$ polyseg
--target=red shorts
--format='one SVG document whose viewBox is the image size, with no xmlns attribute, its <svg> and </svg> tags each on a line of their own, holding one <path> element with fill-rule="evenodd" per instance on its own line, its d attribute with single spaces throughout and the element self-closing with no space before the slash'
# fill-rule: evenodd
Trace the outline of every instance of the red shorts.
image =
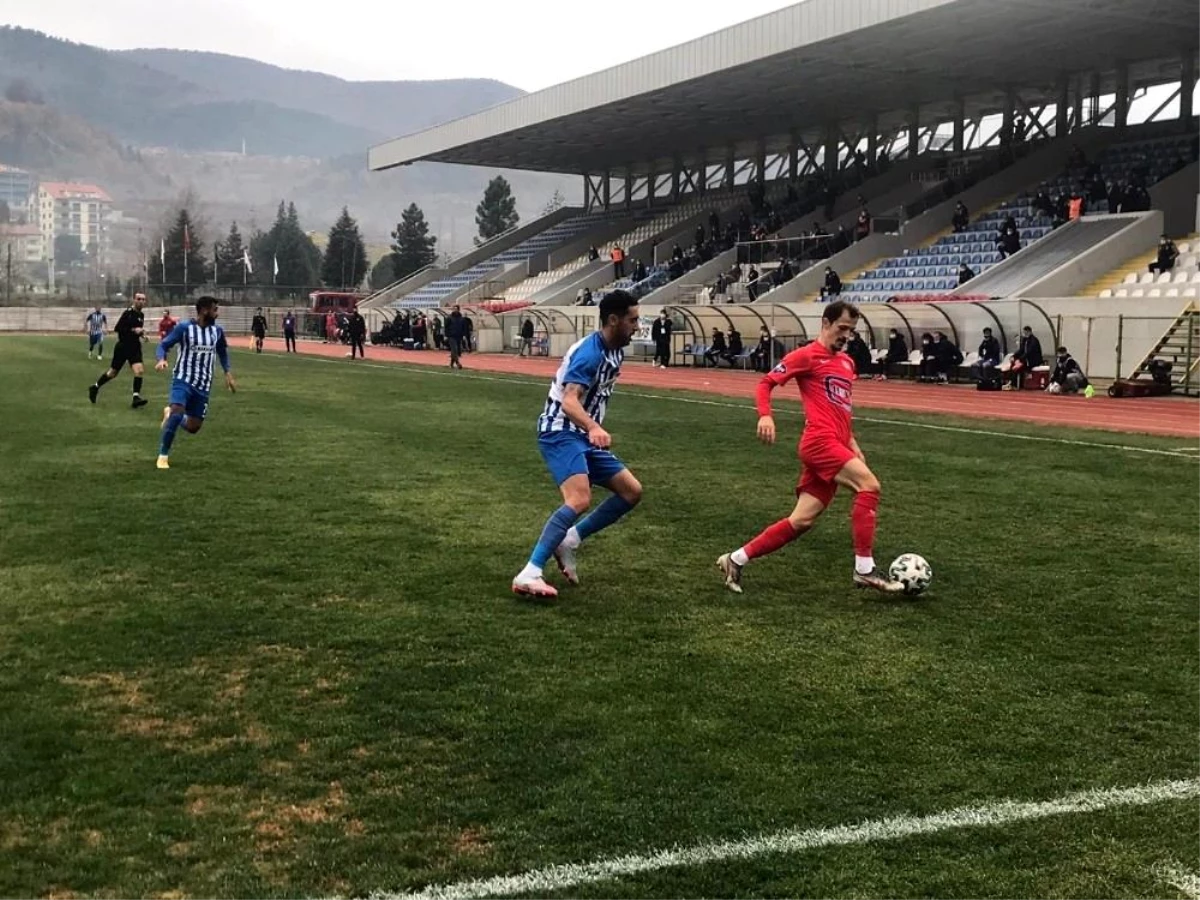
<svg viewBox="0 0 1200 900">
<path fill-rule="evenodd" d="M 797 497 L 802 493 L 810 494 L 826 507 L 831 503 L 837 491 L 836 476 L 848 462 L 857 456 L 850 447 L 834 439 L 825 439 L 800 444 L 799 452 L 802 468 L 796 489 Z"/>
</svg>

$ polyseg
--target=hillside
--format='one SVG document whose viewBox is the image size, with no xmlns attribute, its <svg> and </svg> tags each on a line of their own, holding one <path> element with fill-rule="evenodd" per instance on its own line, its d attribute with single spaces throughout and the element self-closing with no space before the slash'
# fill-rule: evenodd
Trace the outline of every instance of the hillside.
<svg viewBox="0 0 1200 900">
<path fill-rule="evenodd" d="M 29 169 L 42 180 L 82 180 L 103 184 L 127 218 L 113 235 L 119 250 L 135 251 L 139 233 L 155 233 L 164 214 L 185 190 L 193 191 L 204 207 L 196 212 L 222 234 L 234 218 L 246 229 L 269 226 L 280 198 L 295 201 L 306 229 L 325 232 L 346 204 L 372 243 L 384 243 L 409 202 L 423 207 L 443 250 L 466 250 L 475 231 L 474 208 L 494 170 L 421 164 L 383 173 L 367 172 L 366 148 L 374 142 L 461 115 L 519 94 L 515 88 L 488 80 L 356 83 L 310 72 L 298 72 L 218 54 L 171 51 L 109 52 L 16 28 L 0 27 L 0 94 L 17 79 L 25 82 L 34 102 L 14 103 L 0 99 L 0 161 Z M 580 194 L 577 178 L 507 171 L 523 221 L 535 217 L 557 189 L 575 201 Z"/>
<path fill-rule="evenodd" d="M 128 61 L 143 63 L 179 79 L 201 86 L 228 100 L 254 100 L 297 109 L 381 134 L 389 138 L 448 121 L 521 95 L 521 90 L 494 80 L 475 79 L 389 82 L 352 82 L 321 73 L 291 70 L 243 58 L 207 52 L 156 49 L 118 52 L 113 54 Z"/>
<path fill-rule="evenodd" d="M 0 91 L 18 79 L 25 82 L 50 105 L 84 119 L 127 143 L 195 151 L 240 151 L 244 143 L 252 153 L 322 157 L 357 152 L 390 137 L 452 119 L 521 94 L 519 90 L 498 82 L 478 79 L 422 82 L 350 82 L 324 74 L 289 70 L 249 60 L 219 54 L 169 50 L 109 51 L 14 27 L 0 27 Z"/>
</svg>

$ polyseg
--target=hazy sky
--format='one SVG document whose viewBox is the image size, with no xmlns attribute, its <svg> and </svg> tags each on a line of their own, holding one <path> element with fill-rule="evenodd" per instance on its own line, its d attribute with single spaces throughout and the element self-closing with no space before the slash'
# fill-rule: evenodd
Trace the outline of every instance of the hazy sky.
<svg viewBox="0 0 1200 900">
<path fill-rule="evenodd" d="M 113 49 L 160 47 L 215 51 L 248 57 L 287 67 L 320 71 L 354 80 L 489 77 L 532 91 L 615 65 L 787 6 L 796 0 L 704 0 L 617 4 L 555 0 L 391 0 L 323 0 L 101 0 L 0 0 L 0 24 L 21 25 L 67 39 Z"/>
</svg>

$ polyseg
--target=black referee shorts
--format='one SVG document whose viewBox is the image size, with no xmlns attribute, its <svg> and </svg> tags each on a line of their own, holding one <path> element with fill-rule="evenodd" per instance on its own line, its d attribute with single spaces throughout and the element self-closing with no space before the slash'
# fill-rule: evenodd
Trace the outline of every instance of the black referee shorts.
<svg viewBox="0 0 1200 900">
<path fill-rule="evenodd" d="M 143 349 L 140 341 L 130 344 L 118 341 L 113 353 L 110 368 L 114 373 L 118 373 L 126 364 L 139 364 L 143 362 Z"/>
</svg>

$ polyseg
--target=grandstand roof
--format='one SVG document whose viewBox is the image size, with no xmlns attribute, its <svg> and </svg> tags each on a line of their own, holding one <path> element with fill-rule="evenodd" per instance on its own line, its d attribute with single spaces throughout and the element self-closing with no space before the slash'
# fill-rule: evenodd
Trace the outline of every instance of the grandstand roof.
<svg viewBox="0 0 1200 900">
<path fill-rule="evenodd" d="M 719 148 L 734 142 L 745 159 L 762 139 L 773 153 L 786 148 L 790 131 L 812 144 L 831 120 L 848 130 L 877 116 L 881 130 L 900 125 L 914 104 L 922 105 L 922 119 L 949 115 L 960 98 L 971 116 L 1000 110 L 1008 86 L 1018 89 L 1026 102 L 1053 101 L 1061 74 L 1111 70 L 1116 59 L 1128 61 L 1135 86 L 1178 79 L 1178 59 L 1199 45 L 1197 0 L 805 0 L 787 8 L 625 64 L 509 101 L 478 113 L 376 146 L 370 150 L 369 167 L 376 171 L 423 160 L 508 168 L 577 173 L 629 168 L 630 172 L 668 171 L 674 157 L 698 163 L 702 148 L 712 148 L 710 162 L 724 157 Z"/>
</svg>

